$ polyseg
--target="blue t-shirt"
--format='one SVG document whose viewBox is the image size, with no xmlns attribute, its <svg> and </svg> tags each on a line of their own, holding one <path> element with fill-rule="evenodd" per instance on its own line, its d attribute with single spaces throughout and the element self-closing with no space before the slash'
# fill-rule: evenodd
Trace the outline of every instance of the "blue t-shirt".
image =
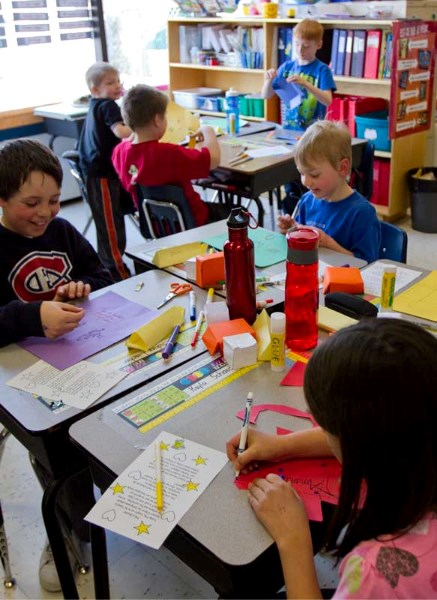
<svg viewBox="0 0 437 600">
<path fill-rule="evenodd" d="M 281 101 L 281 108 L 282 124 L 284 128 L 304 131 L 314 122 L 325 118 L 327 107 L 318 101 L 313 94 L 309 93 L 304 87 L 298 86 L 301 92 L 302 98 L 300 104 L 293 108 L 289 108 Z M 317 58 L 308 65 L 299 65 L 296 60 L 285 61 L 279 68 L 277 74 L 272 83 L 273 90 L 278 89 L 280 79 L 287 78 L 292 75 L 298 75 L 308 81 L 316 87 L 322 90 L 330 90 L 335 91 L 336 87 L 331 69 L 324 63 Z"/>
<path fill-rule="evenodd" d="M 370 263 L 378 259 L 381 239 L 380 223 L 377 217 L 375 207 L 355 190 L 351 195 L 341 201 L 329 201 L 315 198 L 311 192 L 304 194 L 299 203 L 298 213 L 296 220 L 299 224 L 317 227 L 333 238 L 340 245 L 353 253 L 355 257 L 362 259 Z"/>
</svg>

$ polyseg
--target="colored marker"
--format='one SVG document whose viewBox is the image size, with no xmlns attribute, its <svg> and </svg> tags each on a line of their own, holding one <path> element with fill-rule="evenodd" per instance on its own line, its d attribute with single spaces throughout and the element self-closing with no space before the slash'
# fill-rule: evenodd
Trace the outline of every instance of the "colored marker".
<svg viewBox="0 0 437 600">
<path fill-rule="evenodd" d="M 162 472 L 161 469 L 161 448 L 160 441 L 156 439 L 155 444 L 155 477 L 156 499 L 156 507 L 158 511 L 162 511 L 164 503 L 163 494 Z"/>
<path fill-rule="evenodd" d="M 215 291 L 213 287 L 210 287 L 207 294 L 207 298 L 206 303 L 212 302 L 213 301 L 214 291 Z"/>
<path fill-rule="evenodd" d="M 246 448 L 247 438 L 248 434 L 250 417 L 253 401 L 253 393 L 249 392 L 247 397 L 245 409 L 245 414 L 242 427 L 238 449 L 236 453 L 241 454 Z M 239 473 L 237 469 L 234 476 L 238 477 Z"/>
<path fill-rule="evenodd" d="M 166 344 L 164 349 L 162 352 L 162 356 L 164 359 L 168 359 L 170 355 L 171 354 L 176 341 L 177 336 L 179 335 L 180 329 L 180 325 L 176 325 Z"/>
<path fill-rule="evenodd" d="M 190 320 L 195 322 L 196 318 L 196 296 L 194 291 L 190 291 L 189 293 L 189 297 L 190 309 L 189 307 L 190 313 Z"/>
<path fill-rule="evenodd" d="M 267 307 L 267 305 L 273 303 L 274 300 L 272 299 L 267 299 L 265 300 L 257 301 L 256 304 L 256 308 L 259 309 L 263 309 Z"/>
<path fill-rule="evenodd" d="M 191 345 L 193 349 L 196 345 L 198 340 L 201 327 L 204 317 L 204 311 L 200 311 L 196 325 L 195 330 L 191 344 Z"/>
</svg>

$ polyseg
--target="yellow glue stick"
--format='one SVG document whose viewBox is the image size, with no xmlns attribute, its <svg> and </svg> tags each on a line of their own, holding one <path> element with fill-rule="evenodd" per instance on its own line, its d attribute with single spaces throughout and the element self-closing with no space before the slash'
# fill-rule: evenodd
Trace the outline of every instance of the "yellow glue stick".
<svg viewBox="0 0 437 600">
<path fill-rule="evenodd" d="M 271 338 L 271 369 L 275 372 L 280 372 L 284 370 L 285 364 L 285 314 L 281 312 L 276 312 L 271 314 L 270 326 Z"/>
<path fill-rule="evenodd" d="M 383 273 L 381 290 L 380 307 L 382 311 L 391 311 L 393 307 L 393 303 L 395 287 L 396 279 L 396 273 L 397 269 L 393 266 L 384 267 Z"/>
</svg>

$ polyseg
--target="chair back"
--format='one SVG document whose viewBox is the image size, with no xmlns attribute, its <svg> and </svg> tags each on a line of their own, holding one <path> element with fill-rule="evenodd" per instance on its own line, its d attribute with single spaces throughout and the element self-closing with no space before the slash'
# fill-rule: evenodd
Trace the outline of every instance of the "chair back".
<svg viewBox="0 0 437 600">
<path fill-rule="evenodd" d="M 360 163 L 358 167 L 352 168 L 350 185 L 367 199 L 370 201 L 373 193 L 374 160 L 374 144 L 368 140 L 364 146 Z"/>
<path fill-rule="evenodd" d="M 140 230 L 144 237 L 155 239 L 196 227 L 196 224 L 189 205 L 182 188 L 176 185 L 146 186 L 137 183 L 137 191 L 138 203 L 140 210 Z"/>
<path fill-rule="evenodd" d="M 380 259 L 387 259 L 394 260 L 399 262 L 406 263 L 407 257 L 407 253 L 408 237 L 406 232 L 396 225 L 386 222 L 381 222 L 381 240 L 379 256 Z"/>
<path fill-rule="evenodd" d="M 68 164 L 72 175 L 78 183 L 80 192 L 84 201 L 88 203 L 88 198 L 86 186 L 80 170 L 79 159 L 79 153 L 75 150 L 66 150 L 61 156 Z"/>
</svg>

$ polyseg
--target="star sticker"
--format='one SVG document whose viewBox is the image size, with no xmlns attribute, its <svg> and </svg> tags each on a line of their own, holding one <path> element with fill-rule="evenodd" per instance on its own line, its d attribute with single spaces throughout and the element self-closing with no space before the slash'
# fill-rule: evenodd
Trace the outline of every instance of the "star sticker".
<svg viewBox="0 0 437 600">
<path fill-rule="evenodd" d="M 173 445 L 172 448 L 176 449 L 180 449 L 185 447 L 184 444 L 184 440 L 180 439 L 178 440 L 176 440 Z"/>
<path fill-rule="evenodd" d="M 196 465 L 200 465 L 202 464 L 206 465 L 206 458 L 202 457 L 199 455 L 197 458 L 193 459 Z"/>
<path fill-rule="evenodd" d="M 134 527 L 136 530 L 137 528 L 138 535 L 145 533 L 149 534 L 149 531 L 150 525 L 146 525 L 142 520 L 139 525 Z"/>
<path fill-rule="evenodd" d="M 169 446 L 170 445 L 163 442 L 161 442 L 160 445 L 160 449 L 163 451 L 168 451 Z"/>
<path fill-rule="evenodd" d="M 117 494 L 121 494 L 124 493 L 124 487 L 126 486 L 122 486 L 118 483 L 116 483 L 113 488 L 112 486 L 111 488 L 113 491 L 113 495 Z"/>
<path fill-rule="evenodd" d="M 187 491 L 197 491 L 199 484 L 200 483 L 195 483 L 190 480 L 185 486 Z"/>
</svg>

